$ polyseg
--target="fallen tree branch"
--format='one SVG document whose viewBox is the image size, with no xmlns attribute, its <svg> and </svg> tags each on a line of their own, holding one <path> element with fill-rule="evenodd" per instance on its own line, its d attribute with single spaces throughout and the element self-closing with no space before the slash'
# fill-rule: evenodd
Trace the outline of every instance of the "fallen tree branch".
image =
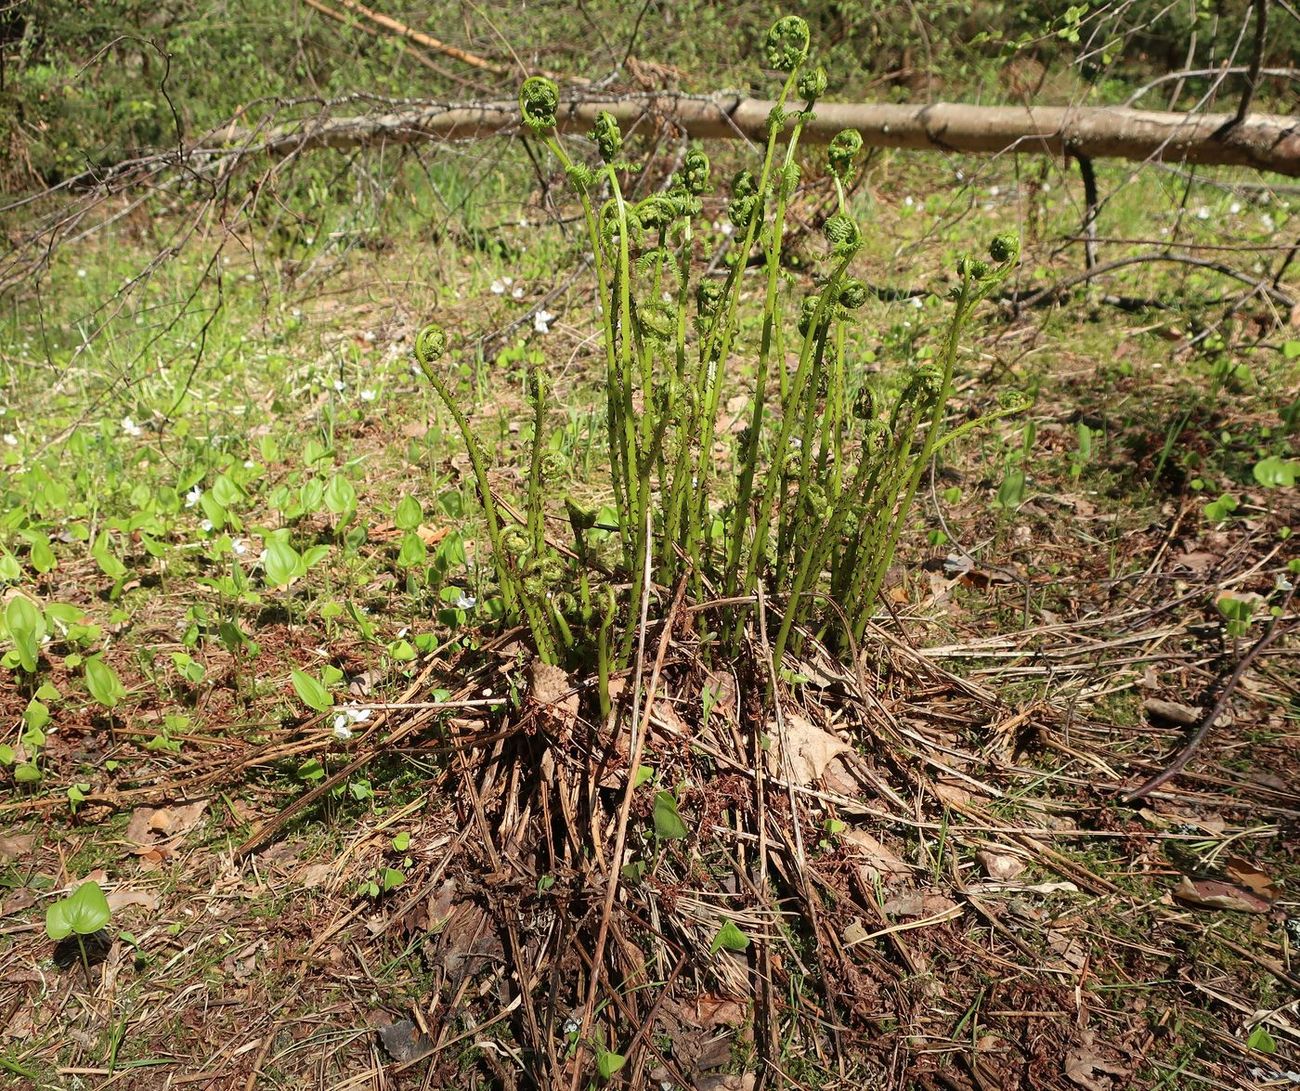
<svg viewBox="0 0 1300 1091">
<path fill-rule="evenodd" d="M 1114 107 L 988 107 L 948 103 L 920 105 L 821 103 L 803 131 L 805 141 L 826 142 L 842 129 L 857 129 L 869 147 L 989 154 L 1013 151 L 1021 153 L 1247 166 L 1300 178 L 1300 123 L 1289 117 L 1256 114 L 1233 126 L 1234 115 L 1143 111 Z M 253 147 L 271 154 L 325 147 L 337 149 L 379 143 L 412 143 L 427 140 L 480 138 L 518 127 L 518 106 L 514 101 L 440 106 L 362 117 L 320 118 L 271 129 Z M 557 127 L 563 132 L 588 132 L 600 110 L 609 110 L 626 130 L 650 118 L 658 118 L 697 139 L 764 138 L 774 102 L 737 96 L 696 97 L 658 94 L 572 100 L 560 107 Z"/>
<path fill-rule="evenodd" d="M 855 128 L 870 147 L 983 154 L 1017 153 L 1246 166 L 1300 178 L 1300 124 L 1294 118 L 1256 114 L 1233 126 L 1234 115 L 1142 111 L 1116 107 L 988 107 L 947 103 L 920 105 L 822 103 L 803 131 L 804 141 L 827 142 L 841 129 Z M 190 149 L 190 156 L 222 158 L 252 154 L 286 155 L 307 150 L 475 139 L 518 129 L 518 105 L 512 100 L 462 104 L 432 104 L 384 113 L 344 117 L 320 115 L 258 131 L 221 129 Z M 668 124 L 697 139 L 764 139 L 773 102 L 732 95 L 700 97 L 671 94 L 644 94 L 571 100 L 557 113 L 560 132 L 588 132 L 602 109 L 614 115 L 625 131 L 652 119 Z"/>
</svg>

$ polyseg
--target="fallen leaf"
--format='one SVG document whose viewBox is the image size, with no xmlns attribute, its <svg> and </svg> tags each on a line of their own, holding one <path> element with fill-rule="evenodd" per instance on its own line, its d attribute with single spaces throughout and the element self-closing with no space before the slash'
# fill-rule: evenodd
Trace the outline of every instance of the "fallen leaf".
<svg viewBox="0 0 1300 1091">
<path fill-rule="evenodd" d="M 1202 714 L 1200 708 L 1154 698 L 1143 701 L 1143 709 L 1151 720 L 1179 726 L 1193 726 L 1200 722 Z"/>
<path fill-rule="evenodd" d="M 950 911 L 958 907 L 956 902 L 942 894 L 913 891 L 899 894 L 887 900 L 881 908 L 886 916 L 909 918 L 918 918 L 936 916 Z"/>
<path fill-rule="evenodd" d="M 865 831 L 850 828 L 843 831 L 840 835 L 848 853 L 862 861 L 860 867 L 869 886 L 873 884 L 878 875 L 884 882 L 910 876 L 910 867 L 900 856 Z"/>
<path fill-rule="evenodd" d="M 739 1026 L 744 1022 L 746 1015 L 746 1008 L 740 1001 L 703 993 L 695 1002 L 698 1025 L 707 1029 L 712 1029 L 720 1025 Z"/>
<path fill-rule="evenodd" d="M 1117 1088 L 1130 1086 L 1126 1080 L 1119 1082 L 1108 1077 L 1128 1077 L 1130 1071 L 1123 1066 L 1110 1061 L 1100 1055 L 1095 1049 L 1093 1035 L 1090 1031 L 1084 1031 L 1078 1044 L 1067 1051 L 1064 1061 L 1065 1075 L 1074 1083 L 1090 1091 L 1113 1091 Z"/>
<path fill-rule="evenodd" d="M 25 856 L 32 848 L 35 842 L 35 835 L 27 834 L 23 835 L 0 835 L 0 862 L 7 862 Z"/>
<path fill-rule="evenodd" d="M 1243 858 L 1233 855 L 1227 857 L 1224 863 L 1226 873 L 1233 881 L 1247 888 L 1270 904 L 1276 900 L 1280 893 L 1278 886 L 1271 877 Z"/>
<path fill-rule="evenodd" d="M 976 858 L 983 868 L 990 879 L 1002 882 L 1010 881 L 1024 871 L 1027 865 L 1021 858 L 1007 854 L 1000 854 L 985 850 L 976 853 Z"/>
<path fill-rule="evenodd" d="M 156 910 L 159 903 L 157 895 L 150 892 L 126 889 L 120 887 L 105 896 L 111 911 L 115 911 L 133 906 L 138 906 L 149 912 Z"/>
<path fill-rule="evenodd" d="M 851 747 L 836 736 L 822 730 L 797 713 L 785 716 L 783 732 L 775 721 L 769 722 L 767 730 L 772 737 L 780 741 L 768 757 L 770 772 L 777 777 L 788 773 L 796 785 L 807 786 L 821 779 L 830 761 L 840 754 L 853 751 Z M 784 750 L 784 754 L 778 755 L 777 750 Z"/>
<path fill-rule="evenodd" d="M 1270 907 L 1270 901 L 1249 889 L 1218 880 L 1202 879 L 1195 880 L 1184 875 L 1172 893 L 1175 899 L 1196 908 L 1233 911 L 1247 913 L 1266 913 Z"/>
<path fill-rule="evenodd" d="M 187 832 L 196 826 L 208 804 L 208 800 L 204 799 L 180 808 L 157 808 L 150 819 L 150 829 L 173 836 Z"/>
<path fill-rule="evenodd" d="M 696 1091 L 753 1091 L 756 1085 L 756 1075 L 752 1073 L 701 1076 L 694 1081 Z"/>
<path fill-rule="evenodd" d="M 314 889 L 322 886 L 327 882 L 334 870 L 334 865 L 327 863 L 318 863 L 307 866 L 300 871 L 297 878 L 298 885 L 304 889 Z"/>
<path fill-rule="evenodd" d="M 431 1038 L 425 1034 L 409 1019 L 403 1019 L 389 1025 L 378 1028 L 378 1035 L 384 1048 L 393 1060 L 400 1063 L 411 1062 L 433 1051 L 435 1045 Z"/>
<path fill-rule="evenodd" d="M 420 524 L 415 531 L 426 547 L 433 547 L 440 543 L 449 533 L 449 527 L 436 527 Z"/>
<path fill-rule="evenodd" d="M 532 701 L 543 708 L 559 730 L 564 731 L 571 729 L 577 718 L 579 707 L 579 696 L 568 674 L 560 667 L 544 663 L 539 659 L 534 659 L 530 671 L 530 694 Z"/>
</svg>

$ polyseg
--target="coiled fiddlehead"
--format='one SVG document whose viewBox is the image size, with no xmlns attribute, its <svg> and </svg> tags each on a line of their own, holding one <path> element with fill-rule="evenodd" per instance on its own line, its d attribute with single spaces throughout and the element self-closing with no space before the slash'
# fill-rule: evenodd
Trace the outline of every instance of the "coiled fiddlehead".
<svg viewBox="0 0 1300 1091">
<path fill-rule="evenodd" d="M 622 148 L 623 138 L 617 121 L 613 115 L 607 111 L 601 111 L 598 115 L 591 135 L 604 162 L 609 165 L 614 162 Z"/>
<path fill-rule="evenodd" d="M 554 129 L 556 125 L 559 97 L 558 86 L 551 80 L 542 76 L 531 76 L 525 80 L 520 89 L 519 102 L 523 123 L 533 134 L 539 136 Z"/>
<path fill-rule="evenodd" d="M 764 54 L 771 68 L 788 73 L 792 72 L 807 59 L 810 43 L 810 32 L 807 22 L 798 16 L 784 16 L 772 24 L 765 41 Z"/>
<path fill-rule="evenodd" d="M 863 147 L 863 141 L 859 131 L 852 129 L 844 129 L 837 134 L 830 143 L 827 156 L 829 171 L 842 183 L 846 183 L 853 170 L 857 156 Z"/>
</svg>

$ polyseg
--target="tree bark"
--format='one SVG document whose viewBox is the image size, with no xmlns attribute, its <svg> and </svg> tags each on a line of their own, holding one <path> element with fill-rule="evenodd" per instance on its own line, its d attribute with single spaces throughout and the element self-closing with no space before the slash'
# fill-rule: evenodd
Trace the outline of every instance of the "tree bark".
<svg viewBox="0 0 1300 1091">
<path fill-rule="evenodd" d="M 856 128 L 870 147 L 982 154 L 1018 153 L 1244 166 L 1300 178 L 1300 122 L 1288 117 L 1254 114 L 1238 123 L 1233 114 L 1191 114 L 1110 107 L 989 107 L 947 103 L 924 105 L 821 103 L 804 129 L 804 140 L 824 143 L 843 128 Z M 282 155 L 313 148 L 348 148 L 389 143 L 415 143 L 435 139 L 475 139 L 518 128 L 518 108 L 514 100 L 460 105 L 437 105 L 369 116 L 312 118 L 267 130 L 226 133 L 229 143 L 243 144 L 243 150 Z M 655 123 L 669 124 L 697 139 L 763 138 L 774 103 L 769 101 L 732 96 L 693 97 L 658 93 L 602 99 L 586 98 L 562 104 L 558 128 L 563 132 L 587 132 L 601 109 L 611 112 L 626 130 Z M 211 145 L 195 151 L 217 151 Z"/>
</svg>

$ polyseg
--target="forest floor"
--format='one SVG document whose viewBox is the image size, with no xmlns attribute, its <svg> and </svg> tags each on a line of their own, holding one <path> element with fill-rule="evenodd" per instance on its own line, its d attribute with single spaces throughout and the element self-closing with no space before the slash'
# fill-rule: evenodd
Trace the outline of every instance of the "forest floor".
<svg viewBox="0 0 1300 1091">
<path fill-rule="evenodd" d="M 645 674 L 657 660 L 620 898 L 602 951 L 619 983 L 599 993 L 593 1033 L 574 1062 L 628 751 L 593 715 L 588 679 L 547 681 L 487 612 L 475 488 L 451 425 L 410 365 L 413 335 L 434 316 L 453 334 L 453 366 L 476 427 L 506 466 L 527 425 L 520 375 L 538 353 L 558 395 L 555 445 L 571 469 L 563 491 L 598 500 L 604 492 L 599 339 L 567 239 L 526 209 L 482 234 L 448 233 L 432 242 L 353 236 L 302 261 L 229 242 L 222 313 L 184 304 L 200 255 L 176 260 L 105 338 L 88 336 L 151 247 L 155 228 L 124 220 L 115 239 L 58 257 L 56 300 L 29 300 L 4 322 L 4 582 L 41 605 L 48 637 L 31 672 L 6 662 L 0 682 L 0 1085 L 46 1088 L 428 1088 L 564 1086 L 996 1089 L 1271 1088 L 1300 1084 L 1300 679 L 1293 599 L 1300 492 L 1284 481 L 1300 421 L 1300 329 L 1266 299 L 1224 310 L 1234 288 L 1197 269 L 1140 267 L 1119 287 L 1080 286 L 1065 304 L 1022 311 L 988 305 L 965 352 L 951 419 L 973 418 L 1009 389 L 1030 394 L 1029 410 L 971 433 L 928 474 L 878 616 L 856 654 L 839 661 L 811 650 L 782 668 L 780 714 L 762 724 L 736 695 L 765 670 L 763 626 L 742 663 L 713 662 L 683 612 L 646 633 Z M 1042 214 L 1041 237 L 1026 236 L 1024 278 L 1070 272 L 1080 253 L 1053 247 L 1078 208 L 1003 164 L 963 187 L 904 157 L 881 157 L 863 192 L 879 237 L 858 273 L 872 284 L 937 289 L 868 306 L 854 357 L 872 374 L 925 354 L 934 341 L 953 252 Z M 1206 186 L 1212 222 L 1172 203 L 1169 223 L 1153 223 L 1143 181 L 1106 211 L 1123 229 L 1271 238 L 1256 220 L 1284 213 Z M 107 892 L 112 922 L 81 949 L 46 937 L 47 908 L 91 879 Z M 1186 768 L 1139 799 L 1130 797 L 1197 738 Z M 162 300 L 186 310 L 177 323 L 153 317 Z M 503 468 L 493 481 L 516 494 L 519 475 Z"/>
</svg>

